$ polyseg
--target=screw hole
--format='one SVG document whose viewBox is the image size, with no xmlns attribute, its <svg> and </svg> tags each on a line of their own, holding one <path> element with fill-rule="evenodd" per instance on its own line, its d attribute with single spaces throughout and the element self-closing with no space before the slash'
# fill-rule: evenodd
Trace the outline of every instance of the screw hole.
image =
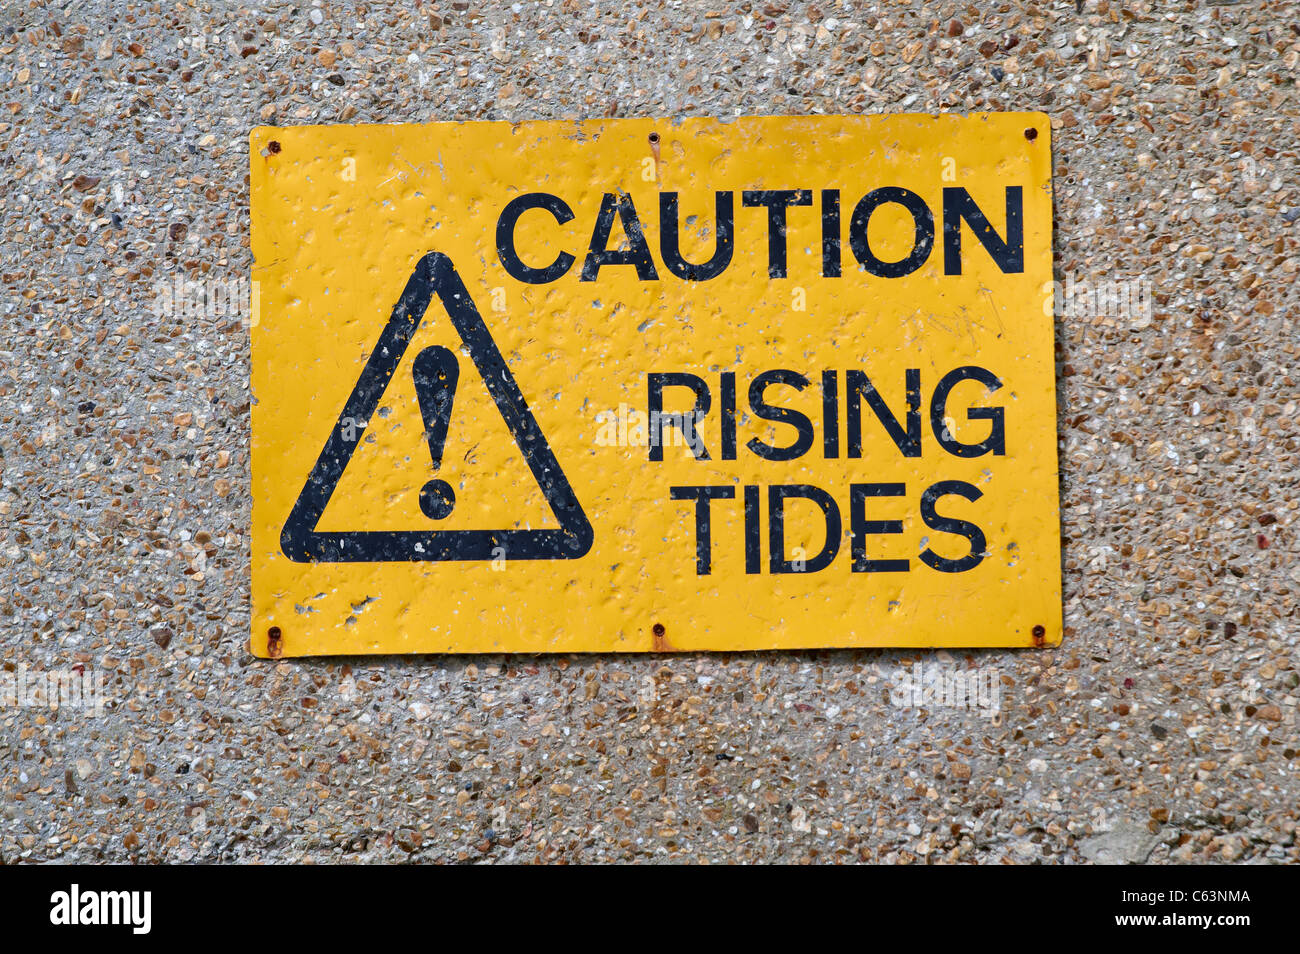
<svg viewBox="0 0 1300 954">
<path fill-rule="evenodd" d="M 653 145 L 654 144 L 658 144 L 660 141 L 660 135 L 656 132 L 651 132 L 648 137 L 649 142 Z"/>
<path fill-rule="evenodd" d="M 664 625 L 660 623 L 657 623 L 653 625 L 652 631 L 654 636 L 661 638 L 665 635 L 666 629 Z"/>
<path fill-rule="evenodd" d="M 268 143 L 267 148 L 271 154 L 278 154 L 281 150 L 281 145 L 277 140 L 273 140 Z"/>
<path fill-rule="evenodd" d="M 1035 141 L 1038 135 L 1038 132 L 1036 128 L 1031 127 L 1024 130 L 1024 135 L 1027 140 L 1031 142 Z"/>
<path fill-rule="evenodd" d="M 279 626 L 270 626 L 267 631 L 267 635 L 268 639 L 267 646 L 268 655 L 274 658 L 279 658 L 282 651 L 282 632 Z"/>
</svg>

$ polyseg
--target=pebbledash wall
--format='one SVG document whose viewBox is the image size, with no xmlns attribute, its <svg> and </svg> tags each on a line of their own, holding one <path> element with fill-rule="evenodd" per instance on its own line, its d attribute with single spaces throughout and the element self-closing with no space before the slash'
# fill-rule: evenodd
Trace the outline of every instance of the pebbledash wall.
<svg viewBox="0 0 1300 954">
<path fill-rule="evenodd" d="M 7 2 L 0 17 L 0 229 L 0 468 L 0 859 L 11 860 L 380 860 L 1154 861 L 1298 860 L 1297 595 L 1297 267 L 1300 261 L 1296 3 L 1123 3 L 646 2 L 240 4 L 91 2 L 74 10 Z M 1005 652 L 825 652 L 585 657 L 375 658 L 266 663 L 249 656 L 248 130 L 255 124 L 1044 109 L 1053 119 L 1065 641 L 1058 650 Z"/>
</svg>

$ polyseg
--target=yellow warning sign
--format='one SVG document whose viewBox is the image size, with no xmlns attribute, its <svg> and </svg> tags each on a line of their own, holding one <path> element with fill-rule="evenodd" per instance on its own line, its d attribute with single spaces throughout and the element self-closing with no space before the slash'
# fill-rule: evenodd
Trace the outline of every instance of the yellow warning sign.
<svg viewBox="0 0 1300 954">
<path fill-rule="evenodd" d="M 256 128 L 250 138 L 254 288 L 260 304 L 253 334 L 253 651 L 266 657 L 345 653 L 729 650 L 843 646 L 1035 646 L 1062 639 L 1052 295 L 1050 121 L 1040 113 Z"/>
</svg>

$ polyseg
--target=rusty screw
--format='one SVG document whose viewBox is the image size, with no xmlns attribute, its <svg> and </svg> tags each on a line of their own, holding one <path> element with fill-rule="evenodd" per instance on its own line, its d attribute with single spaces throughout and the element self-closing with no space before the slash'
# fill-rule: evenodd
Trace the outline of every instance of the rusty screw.
<svg viewBox="0 0 1300 954">
<path fill-rule="evenodd" d="M 283 650 L 282 632 L 279 626 L 272 626 L 268 628 L 267 635 L 268 639 L 267 646 L 268 655 L 272 658 L 280 658 Z"/>
</svg>

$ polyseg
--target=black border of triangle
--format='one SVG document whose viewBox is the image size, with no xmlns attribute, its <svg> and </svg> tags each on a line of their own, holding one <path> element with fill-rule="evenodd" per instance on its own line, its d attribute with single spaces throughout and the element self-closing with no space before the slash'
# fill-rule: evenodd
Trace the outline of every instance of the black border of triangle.
<svg viewBox="0 0 1300 954">
<path fill-rule="evenodd" d="M 283 554 L 295 562 L 402 562 L 489 561 L 503 555 L 506 560 L 578 559 L 589 551 L 594 539 L 593 528 L 448 255 L 431 251 L 418 262 L 295 503 L 279 537 Z M 350 531 L 317 531 L 317 525 L 435 294 L 442 303 L 561 527 L 557 529 Z M 355 440 L 345 441 L 343 420 L 352 419 Z"/>
</svg>

